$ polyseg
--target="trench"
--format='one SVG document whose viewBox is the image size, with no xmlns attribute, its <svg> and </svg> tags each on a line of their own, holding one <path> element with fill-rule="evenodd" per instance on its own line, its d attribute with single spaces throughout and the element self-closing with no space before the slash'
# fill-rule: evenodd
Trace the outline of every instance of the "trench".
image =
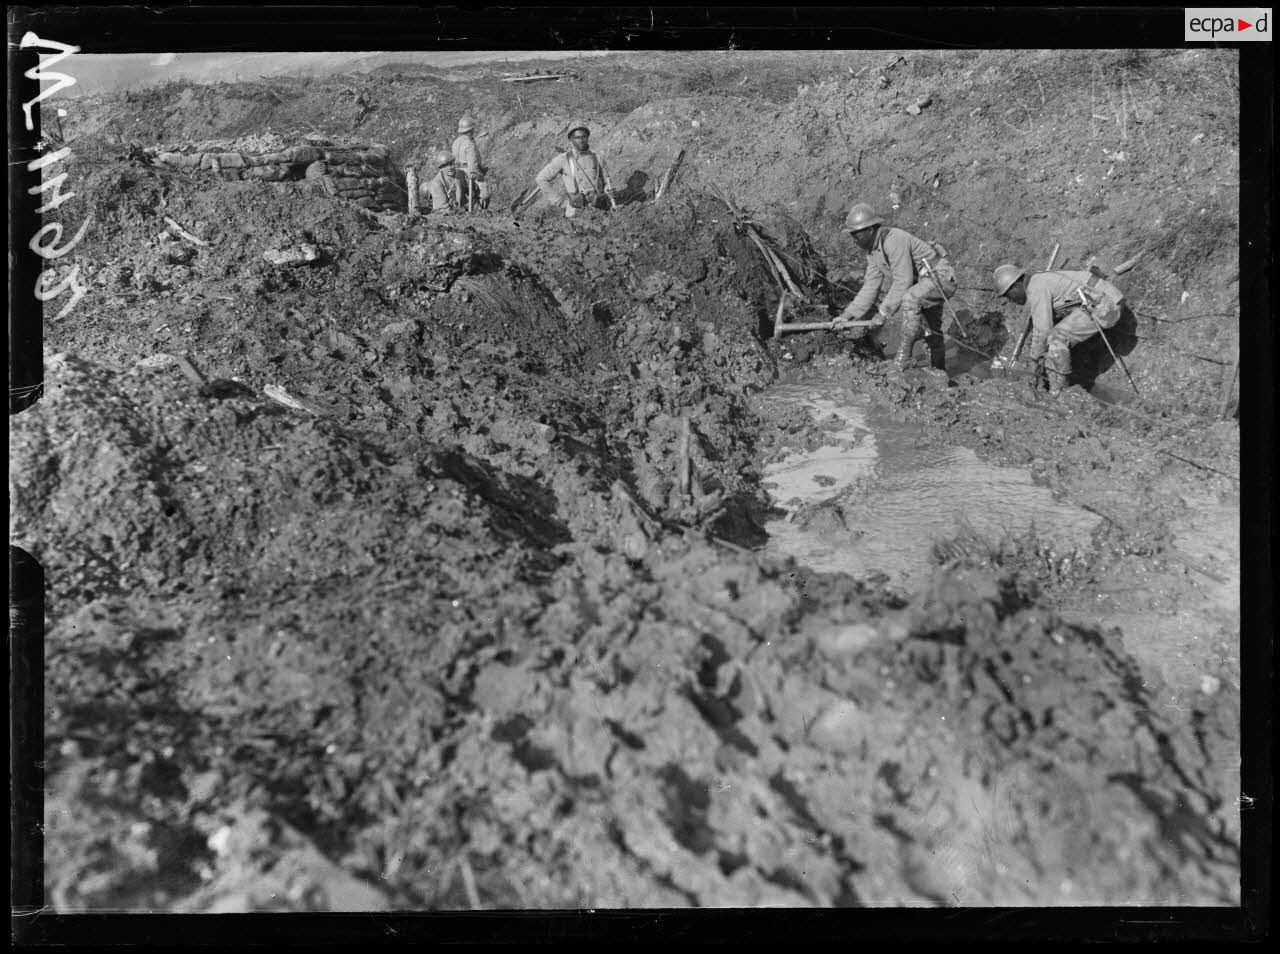
<svg viewBox="0 0 1280 954">
<path fill-rule="evenodd" d="M 882 574 L 894 588 L 911 589 L 928 574 L 934 545 L 970 531 L 990 540 L 1032 532 L 1063 554 L 1085 545 L 1101 518 L 1081 508 L 1055 499 L 1049 490 L 1034 483 L 1027 469 L 985 464 L 969 448 L 929 442 L 920 426 L 894 419 L 888 411 L 874 407 L 869 398 L 835 381 L 821 378 L 775 385 L 758 396 L 763 412 L 784 414 L 799 407 L 819 430 L 806 429 L 803 448 L 790 450 L 765 462 L 763 481 L 775 508 L 765 528 L 770 538 L 765 548 L 821 572 L 843 572 L 859 578 Z"/>
</svg>

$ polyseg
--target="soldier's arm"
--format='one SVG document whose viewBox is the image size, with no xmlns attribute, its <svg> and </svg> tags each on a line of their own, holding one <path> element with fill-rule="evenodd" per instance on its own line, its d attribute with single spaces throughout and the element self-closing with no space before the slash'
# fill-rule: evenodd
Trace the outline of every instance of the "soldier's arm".
<svg viewBox="0 0 1280 954">
<path fill-rule="evenodd" d="M 538 174 L 535 180 L 539 189 L 548 199 L 555 201 L 559 198 L 553 186 L 553 182 L 562 176 L 565 166 L 564 154 L 559 154 L 550 161 Z"/>
<path fill-rule="evenodd" d="M 910 246 L 910 239 L 904 234 L 896 232 L 886 238 L 883 247 L 889 263 L 891 283 L 879 310 L 886 316 L 891 316 L 896 312 L 905 294 L 914 283 L 915 273 Z"/>
<path fill-rule="evenodd" d="M 1046 286 L 1032 287 L 1028 281 L 1027 311 L 1032 324 L 1032 332 L 1029 355 L 1033 360 L 1043 356 L 1047 349 L 1048 337 L 1053 328 L 1053 307 L 1051 290 Z"/>
<path fill-rule="evenodd" d="M 460 163 L 467 173 L 474 173 L 479 171 L 479 160 L 477 146 L 469 140 L 461 146 L 461 159 Z"/>
<path fill-rule="evenodd" d="M 862 284 L 859 290 L 852 301 L 841 314 L 841 318 L 849 318 L 853 320 L 861 320 L 873 307 L 883 281 L 883 273 L 881 265 L 872 255 L 868 255 L 867 264 Z"/>
</svg>

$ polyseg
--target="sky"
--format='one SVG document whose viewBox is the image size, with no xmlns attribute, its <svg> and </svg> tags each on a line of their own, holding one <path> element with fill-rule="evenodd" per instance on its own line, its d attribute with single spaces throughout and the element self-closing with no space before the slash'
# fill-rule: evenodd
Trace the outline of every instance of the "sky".
<svg viewBox="0 0 1280 954">
<path fill-rule="evenodd" d="M 391 63 L 402 63 L 437 69 L 489 62 L 500 66 L 505 60 L 513 64 L 513 72 L 519 72 L 522 61 L 604 55 L 608 51 L 454 51 L 450 52 L 346 52 L 208 53 L 75 54 L 58 64 L 58 70 L 76 78 L 77 84 L 62 91 L 61 95 L 86 96 L 139 88 L 175 79 L 199 82 L 231 82 L 285 74 L 322 74 L 366 71 Z"/>
</svg>

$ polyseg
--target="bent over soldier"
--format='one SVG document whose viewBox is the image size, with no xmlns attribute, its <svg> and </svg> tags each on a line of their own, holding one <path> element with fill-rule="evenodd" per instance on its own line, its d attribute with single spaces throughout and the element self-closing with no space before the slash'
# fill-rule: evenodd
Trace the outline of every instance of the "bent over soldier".
<svg viewBox="0 0 1280 954">
<path fill-rule="evenodd" d="M 1035 363 L 1037 378 L 1046 377 L 1050 393 L 1056 395 L 1062 390 L 1071 372 L 1070 347 L 1116 325 L 1122 314 L 1124 295 L 1100 270 L 1057 270 L 1030 274 L 1015 264 L 1004 264 L 994 270 L 995 288 L 998 294 L 1026 308 L 1032 327 L 1029 355 Z"/>
<path fill-rule="evenodd" d="M 878 303 L 872 327 L 880 327 L 897 313 L 901 314 L 899 346 L 895 361 L 897 369 L 905 368 L 923 327 L 933 369 L 945 370 L 945 346 L 942 331 L 942 307 L 956 291 L 956 277 L 944 248 L 896 227 L 887 227 L 869 204 L 858 203 L 850 210 L 843 228 L 867 254 L 867 264 L 862 286 L 853 300 L 836 319 L 836 327 L 847 321 L 860 320 Z"/>
</svg>

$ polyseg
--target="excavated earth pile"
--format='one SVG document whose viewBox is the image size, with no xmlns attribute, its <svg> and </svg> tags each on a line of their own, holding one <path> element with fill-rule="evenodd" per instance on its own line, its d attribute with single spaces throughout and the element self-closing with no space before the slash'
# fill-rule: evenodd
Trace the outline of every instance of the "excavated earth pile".
<svg viewBox="0 0 1280 954">
<path fill-rule="evenodd" d="M 754 399 L 777 375 L 784 349 L 761 342 L 778 297 L 756 249 L 718 200 L 696 188 L 567 221 L 547 214 L 423 219 L 365 209 L 308 185 L 191 173 L 137 158 L 102 161 L 84 184 L 96 224 L 73 256 L 92 294 L 65 318 L 48 324 L 44 399 L 11 421 L 11 539 L 38 557 L 47 573 L 46 884 L 55 909 L 215 911 L 732 905 L 1239 903 L 1239 824 L 1221 753 L 1238 738 L 1234 684 L 1172 712 L 1115 627 L 1065 618 L 1053 600 L 1063 575 L 1031 556 L 943 546 L 925 585 L 908 596 L 877 581 L 815 572 L 759 551 L 770 510 L 759 462 L 785 444 L 813 439 L 806 422 L 775 428 Z M 1012 392 L 985 412 L 970 404 L 979 382 L 944 390 L 867 371 L 863 346 L 827 344 L 816 351 L 862 377 L 874 400 L 941 433 L 960 421 L 972 441 L 1069 485 L 1106 456 L 1104 447 L 1071 457 L 1072 425 L 1033 440 Z M 816 304 L 838 305 L 818 243 L 795 216 L 751 210 Z M 1092 560 L 1149 532 L 1148 557 L 1159 550 L 1161 528 L 1134 509 L 1129 536 L 1099 536 Z"/>
</svg>

